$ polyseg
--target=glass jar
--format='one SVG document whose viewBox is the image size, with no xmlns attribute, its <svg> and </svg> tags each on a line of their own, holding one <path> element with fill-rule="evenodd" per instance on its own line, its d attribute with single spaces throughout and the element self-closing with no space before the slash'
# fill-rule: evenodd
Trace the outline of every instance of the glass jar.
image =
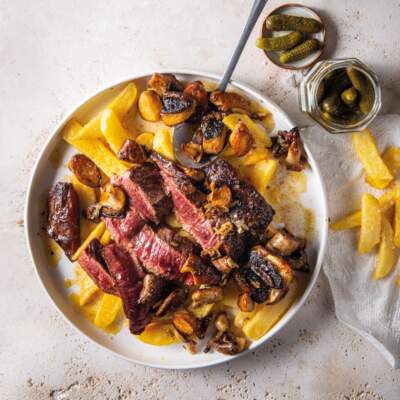
<svg viewBox="0 0 400 400">
<path fill-rule="evenodd" d="M 301 110 L 307 114 L 330 133 L 344 133 L 360 131 L 367 127 L 377 115 L 381 107 L 381 90 L 376 75 L 367 66 L 357 59 L 353 58 L 326 60 L 317 63 L 312 67 L 304 77 L 299 88 L 299 98 Z M 373 90 L 374 98 L 371 107 L 367 113 L 360 115 L 359 119 L 346 121 L 330 120 L 326 118 L 326 113 L 324 114 L 318 101 L 318 90 L 322 82 L 334 72 L 340 69 L 345 69 L 350 67 L 363 74 L 370 84 Z"/>
</svg>

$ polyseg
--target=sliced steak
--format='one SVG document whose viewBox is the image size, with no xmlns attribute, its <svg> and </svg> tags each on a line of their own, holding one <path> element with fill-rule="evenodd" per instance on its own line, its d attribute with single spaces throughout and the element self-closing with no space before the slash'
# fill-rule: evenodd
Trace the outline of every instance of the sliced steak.
<svg viewBox="0 0 400 400">
<path fill-rule="evenodd" d="M 136 209 L 130 204 L 127 212 L 124 218 L 103 217 L 104 222 L 112 237 L 118 244 L 125 248 L 128 248 L 130 240 L 137 234 L 144 225 L 145 221 Z"/>
<path fill-rule="evenodd" d="M 117 288 L 113 279 L 110 275 L 107 265 L 102 256 L 102 251 L 103 247 L 97 239 L 93 239 L 89 244 L 79 259 L 79 264 L 86 272 L 90 276 L 93 281 L 99 288 L 105 292 L 110 294 L 119 295 Z"/>
<path fill-rule="evenodd" d="M 71 183 L 59 182 L 52 187 L 49 193 L 48 200 L 48 220 L 47 231 L 48 235 L 58 243 L 65 253 L 70 260 L 80 245 L 79 205 L 78 197 Z"/>
<path fill-rule="evenodd" d="M 273 209 L 256 190 L 252 185 L 239 179 L 235 171 L 226 161 L 219 159 L 214 162 L 205 168 L 206 177 L 211 184 L 212 181 L 217 188 L 225 185 L 229 187 L 233 196 L 233 205 L 229 211 L 229 220 L 237 226 L 246 230 L 244 231 L 249 246 L 262 242 L 265 230 L 272 220 L 274 213 Z"/>
<path fill-rule="evenodd" d="M 241 259 L 245 250 L 244 243 L 234 230 L 224 235 L 217 233 L 223 225 L 230 222 L 224 216 L 216 215 L 206 215 L 202 207 L 206 202 L 206 195 L 193 185 L 192 181 L 172 162 L 166 160 L 157 153 L 153 153 L 151 157 L 159 166 L 166 188 L 170 194 L 173 202 L 177 218 L 182 224 L 184 229 L 190 233 L 207 253 L 211 255 L 218 255 L 220 251 L 236 260 Z"/>
<path fill-rule="evenodd" d="M 162 236 L 160 236 L 149 226 L 146 224 L 136 237 L 132 240 L 132 252 L 142 263 L 147 270 L 155 275 L 161 276 L 169 280 L 175 280 L 191 284 L 191 278 L 190 274 L 184 274 L 180 273 L 180 269 L 184 264 L 187 257 L 170 243 L 166 240 L 165 233 L 168 228 L 162 228 L 163 232 Z"/>
<path fill-rule="evenodd" d="M 150 163 L 144 163 L 133 168 L 113 180 L 113 184 L 120 186 L 125 190 L 133 207 L 140 213 L 143 218 L 152 222 L 158 224 L 162 218 L 170 212 L 172 205 L 170 199 L 165 193 L 163 187 L 163 183 L 159 171 L 155 165 Z"/>
<path fill-rule="evenodd" d="M 129 320 L 129 325 L 131 333 L 136 334 L 140 334 L 151 319 L 150 305 L 139 303 L 140 294 L 143 284 L 143 271 L 139 265 L 135 265 L 130 256 L 127 252 L 117 245 L 113 243 L 108 245 L 103 248 L 102 254 L 111 274 L 114 279 L 123 303 L 125 315 Z"/>
</svg>

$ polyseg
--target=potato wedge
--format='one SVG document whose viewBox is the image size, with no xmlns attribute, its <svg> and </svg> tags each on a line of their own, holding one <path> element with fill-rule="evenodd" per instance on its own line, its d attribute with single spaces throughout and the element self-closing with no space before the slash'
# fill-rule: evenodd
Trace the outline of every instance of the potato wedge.
<svg viewBox="0 0 400 400">
<path fill-rule="evenodd" d="M 114 321 L 118 314 L 122 309 L 122 301 L 120 297 L 106 293 L 104 293 L 101 300 L 100 305 L 98 309 L 94 320 L 94 324 L 98 327 L 103 329 L 109 326 Z"/>
<path fill-rule="evenodd" d="M 108 108 L 114 111 L 117 116 L 120 120 L 129 112 L 134 105 L 136 101 L 137 97 L 137 88 L 135 84 L 131 82 L 111 101 L 107 107 Z M 84 139 L 97 139 L 102 138 L 101 126 L 101 117 L 102 113 L 100 113 L 97 115 L 86 124 L 85 124 L 75 137 L 75 139 L 79 140 Z"/>
<path fill-rule="evenodd" d="M 82 126 L 77 120 L 73 119 L 72 119 L 67 122 L 62 131 L 63 139 L 69 143 L 73 140 L 74 137 L 78 134 L 82 127 Z"/>
<path fill-rule="evenodd" d="M 389 146 L 384 152 L 382 155 L 382 158 L 387 167 L 389 168 L 390 172 L 394 175 L 400 171 L 400 147 Z"/>
<path fill-rule="evenodd" d="M 392 179 L 378 179 L 371 177 L 367 175 L 365 178 L 365 182 L 367 183 L 373 187 L 379 189 L 383 189 L 385 188 L 391 183 Z"/>
<path fill-rule="evenodd" d="M 397 261 L 398 256 L 396 248 L 394 243 L 394 239 L 393 230 L 387 218 L 383 217 L 382 220 L 382 227 L 381 240 L 374 273 L 373 274 L 373 278 L 377 280 L 381 279 L 387 276 L 392 270 Z"/>
<path fill-rule="evenodd" d="M 171 135 L 168 129 L 164 128 L 162 128 L 156 132 L 153 142 L 153 150 L 154 150 L 159 153 L 164 157 L 170 160 L 175 161 L 175 157 L 173 149 L 173 145 Z"/>
<path fill-rule="evenodd" d="M 83 306 L 91 300 L 95 294 L 100 292 L 100 290 L 89 276 L 83 269 L 80 265 L 77 265 L 74 271 L 74 282 L 78 284 L 79 290 L 79 306 Z"/>
<path fill-rule="evenodd" d="M 272 158 L 271 152 L 267 149 L 261 148 L 256 148 L 251 150 L 250 150 L 246 155 L 240 158 L 242 163 L 244 166 L 248 166 L 253 165 L 260 161 L 267 160 L 271 158 Z"/>
<path fill-rule="evenodd" d="M 156 346 L 170 345 L 181 341 L 175 333 L 175 329 L 171 322 L 165 321 L 156 321 L 148 324 L 145 329 L 138 337 L 142 342 Z"/>
<path fill-rule="evenodd" d="M 395 199 L 400 196 L 400 184 L 396 183 L 392 186 L 392 187 L 386 190 L 378 199 L 379 203 L 380 203 L 381 211 L 384 212 L 394 205 Z"/>
<path fill-rule="evenodd" d="M 396 198 L 395 201 L 394 225 L 394 242 L 395 246 L 399 248 L 400 246 L 400 198 Z"/>
<path fill-rule="evenodd" d="M 150 132 L 146 132 L 137 136 L 135 140 L 137 143 L 145 147 L 149 150 L 152 150 L 153 148 L 154 134 Z"/>
<path fill-rule="evenodd" d="M 374 138 L 371 132 L 367 129 L 363 130 L 365 131 L 353 133 L 352 138 L 353 147 L 365 170 L 370 184 L 378 184 L 379 188 L 385 187 L 393 180 L 393 176 L 383 161 L 381 157 Z"/>
<path fill-rule="evenodd" d="M 121 148 L 126 140 L 131 138 L 129 133 L 122 125 L 115 112 L 112 109 L 108 108 L 103 111 L 101 118 L 101 131 L 110 147 L 116 155 Z"/>
<path fill-rule="evenodd" d="M 112 238 L 111 239 L 111 235 L 109 231 L 109 230 L 106 229 L 100 239 L 100 243 L 104 246 L 105 246 L 110 243 Z"/>
<path fill-rule="evenodd" d="M 71 182 L 78 196 L 80 210 L 86 210 L 89 205 L 96 203 L 96 194 L 95 189 L 85 185 L 78 180 L 75 175 L 71 175 Z"/>
<path fill-rule="evenodd" d="M 369 193 L 365 193 L 362 198 L 361 213 L 361 229 L 359 241 L 358 246 L 358 252 L 362 254 L 367 253 L 373 249 L 375 245 L 379 243 L 381 234 L 381 211 L 379 203 L 377 199 Z"/>
<path fill-rule="evenodd" d="M 264 127 L 254 121 L 248 116 L 244 114 L 236 113 L 232 113 L 223 119 L 224 123 L 232 132 L 238 122 L 242 121 L 246 125 L 253 137 L 256 147 L 271 147 L 272 143 L 270 138 Z"/>
<path fill-rule="evenodd" d="M 264 192 L 278 167 L 278 161 L 275 159 L 270 159 L 268 160 L 263 160 L 256 163 L 252 168 L 251 180 L 256 188 L 260 193 Z"/>
<path fill-rule="evenodd" d="M 361 225 L 361 211 L 357 211 L 344 217 L 334 223 L 329 224 L 330 229 L 335 230 L 344 230 L 353 228 L 358 227 Z"/>
<path fill-rule="evenodd" d="M 273 305 L 260 305 L 252 316 L 244 321 L 242 330 L 247 337 L 252 340 L 257 340 L 264 336 L 281 318 L 292 305 L 298 296 L 299 289 L 297 280 L 295 278 L 291 284 L 288 292 L 282 300 Z"/>
<path fill-rule="evenodd" d="M 102 220 L 101 222 L 97 224 L 95 228 L 89 235 L 81 245 L 72 257 L 72 260 L 75 261 L 79 259 L 83 252 L 89 244 L 93 239 L 97 239 L 99 240 L 103 234 L 106 228 L 105 224 Z"/>
<path fill-rule="evenodd" d="M 106 146 L 103 142 L 97 139 L 87 140 L 88 139 L 78 140 L 74 139 L 69 143 L 89 158 L 109 177 L 113 175 L 120 175 L 128 169 L 131 168 L 129 164 L 119 160 Z"/>
</svg>

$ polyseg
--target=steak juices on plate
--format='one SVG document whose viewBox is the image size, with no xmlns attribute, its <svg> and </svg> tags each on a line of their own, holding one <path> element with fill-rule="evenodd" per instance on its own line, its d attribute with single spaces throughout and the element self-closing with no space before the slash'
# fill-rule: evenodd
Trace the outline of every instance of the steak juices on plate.
<svg viewBox="0 0 400 400">
<path fill-rule="evenodd" d="M 237 354 L 246 348 L 250 339 L 257 339 L 264 334 L 262 316 L 266 309 L 284 298 L 293 285 L 296 271 L 307 271 L 309 267 L 305 250 L 305 240 L 297 238 L 281 225 L 272 223 L 275 212 L 266 200 L 267 185 L 277 169 L 302 171 L 305 164 L 298 130 L 282 131 L 272 139 L 256 124 L 261 115 L 253 114 L 248 100 L 236 93 L 207 92 L 202 82 L 198 81 L 184 85 L 171 75 L 153 74 L 148 89 L 139 95 L 138 109 L 141 117 L 157 124 L 159 134 L 143 133 L 134 138 L 124 125 L 138 94 L 132 83 L 112 102 L 104 112 L 83 127 L 73 120 L 66 128 L 64 138 L 82 153 L 69 166 L 81 185 L 77 193 L 72 183 L 58 182 L 49 193 L 48 234 L 59 244 L 70 259 L 78 262 L 99 289 L 111 297 L 97 311 L 96 319 L 104 320 L 104 315 L 116 317 L 121 299 L 125 316 L 129 321 L 130 331 L 149 344 L 165 344 L 181 341 L 193 352 L 198 341 L 209 335 L 205 351 L 215 350 L 227 354 Z M 214 152 L 221 153 L 221 157 L 200 171 L 183 168 L 174 161 L 170 132 L 158 122 L 173 126 L 188 119 L 199 126 L 186 151 L 195 159 Z M 94 221 L 98 224 L 81 243 L 78 224 L 81 219 Z M 79 194 L 90 189 L 95 192 L 95 200 L 86 209 L 82 207 Z M 174 337 L 163 340 L 166 330 Z"/>
</svg>

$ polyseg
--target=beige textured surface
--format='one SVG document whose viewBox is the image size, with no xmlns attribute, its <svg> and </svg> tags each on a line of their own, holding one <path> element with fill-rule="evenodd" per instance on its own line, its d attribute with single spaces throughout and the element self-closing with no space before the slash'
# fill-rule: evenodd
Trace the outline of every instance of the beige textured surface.
<svg viewBox="0 0 400 400">
<path fill-rule="evenodd" d="M 325 277 L 321 276 L 306 305 L 277 337 L 255 353 L 221 366 L 188 372 L 164 371 L 141 367 L 121 360 L 89 343 L 69 326 L 49 303 L 36 278 L 26 250 L 22 226 L 24 196 L 29 174 L 38 151 L 57 122 L 77 102 L 101 86 L 131 74 L 163 68 L 195 68 L 221 74 L 248 12 L 250 1 L 229 0 L 105 1 L 0 0 L 0 169 L 1 173 L 0 222 L 1 277 L 0 286 L 0 399 L 9 399 L 228 399 L 377 399 L 396 400 L 400 398 L 400 371 L 392 371 L 374 348 L 336 321 Z M 400 63 L 399 38 L 400 5 L 398 1 L 313 1 L 306 2 L 321 11 L 329 30 L 329 46 L 327 55 L 335 57 L 356 56 L 372 66 L 380 77 L 384 88 L 384 111 L 400 113 L 398 67 Z M 283 106 L 300 125 L 308 121 L 298 112 L 296 90 L 301 74 L 279 70 L 268 62 L 253 44 L 258 32 L 254 32 L 234 77 L 259 89 Z M 272 0 L 267 9 L 280 4 Z"/>
</svg>

